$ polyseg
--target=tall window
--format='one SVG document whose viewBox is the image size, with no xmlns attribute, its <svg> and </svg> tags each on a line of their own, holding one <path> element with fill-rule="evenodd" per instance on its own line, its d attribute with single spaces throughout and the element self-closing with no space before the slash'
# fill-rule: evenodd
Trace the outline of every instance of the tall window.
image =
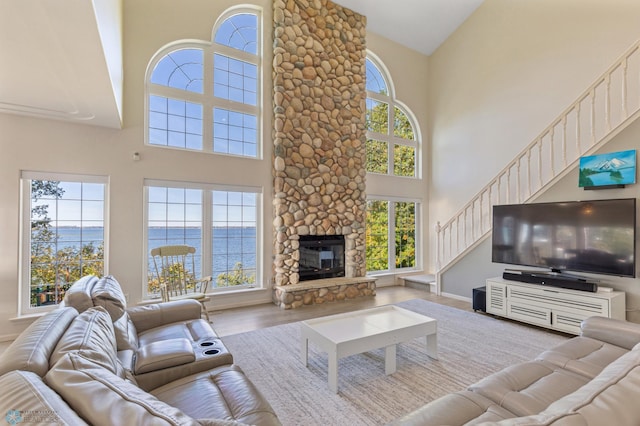
<svg viewBox="0 0 640 426">
<path fill-rule="evenodd" d="M 407 201 L 376 199 L 370 199 L 367 203 L 366 228 L 366 260 L 368 272 L 376 272 L 389 271 L 406 268 L 413 268 L 417 267 L 416 246 L 416 232 L 418 228 L 416 218 L 420 204 L 415 201 Z"/>
<path fill-rule="evenodd" d="M 22 233 L 23 249 L 21 273 L 23 289 L 22 311 L 27 312 L 40 310 L 59 303 L 64 296 L 66 290 L 78 279 L 85 275 L 91 274 L 100 276 L 105 274 L 106 206 L 107 177 L 22 172 Z"/>
<path fill-rule="evenodd" d="M 241 288 L 259 286 L 259 250 L 258 231 L 261 227 L 258 214 L 261 209 L 261 194 L 258 188 L 232 188 L 207 184 L 199 184 L 158 181 L 146 181 L 146 189 L 147 223 L 146 221 L 148 295 L 155 295 L 158 291 L 152 279 L 153 261 L 149 253 L 154 248 L 165 245 L 186 244 L 196 248 L 196 277 L 213 276 L 213 289 L 230 288 Z"/>
<path fill-rule="evenodd" d="M 147 114 L 147 143 L 152 145 L 256 158 L 260 156 L 259 128 L 261 83 L 260 72 L 261 67 L 260 14 L 254 9 L 235 9 L 221 17 L 214 27 L 212 42 L 183 41 L 174 43 L 158 52 L 151 61 L 147 78 L 148 105 Z"/>
<path fill-rule="evenodd" d="M 418 129 L 408 108 L 395 98 L 392 81 L 381 61 L 370 53 L 366 60 L 366 87 L 367 91 L 366 108 L 366 172 L 383 175 L 382 179 L 397 179 L 397 177 L 420 178 L 418 155 L 420 144 Z M 420 242 L 418 228 L 420 202 L 416 199 L 421 195 L 417 193 L 415 199 L 400 199 L 394 194 L 370 194 L 367 202 L 366 225 L 366 257 L 367 271 L 371 273 L 382 272 L 392 272 L 397 270 L 419 268 L 419 258 L 417 254 Z"/>
<path fill-rule="evenodd" d="M 408 109 L 395 99 L 389 83 L 390 79 L 383 76 L 381 63 L 372 57 L 368 57 L 366 61 L 366 87 L 367 91 L 366 108 L 366 122 L 367 150 L 366 167 L 368 172 L 397 176 L 410 177 L 418 177 L 417 154 L 419 143 Z"/>
</svg>

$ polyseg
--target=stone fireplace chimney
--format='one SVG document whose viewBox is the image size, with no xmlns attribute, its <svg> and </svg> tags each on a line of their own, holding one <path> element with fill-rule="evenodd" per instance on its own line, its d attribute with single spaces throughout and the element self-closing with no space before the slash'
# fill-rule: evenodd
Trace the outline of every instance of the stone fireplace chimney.
<svg viewBox="0 0 640 426">
<path fill-rule="evenodd" d="M 365 260 L 365 97 L 366 56 L 365 35 L 366 18 L 328 0 L 274 0 L 274 48 L 273 71 L 274 93 L 273 167 L 274 183 L 274 274 L 276 286 L 299 285 L 299 235 L 343 235 L 345 242 L 345 277 L 350 278 L 364 277 L 366 273 Z"/>
</svg>

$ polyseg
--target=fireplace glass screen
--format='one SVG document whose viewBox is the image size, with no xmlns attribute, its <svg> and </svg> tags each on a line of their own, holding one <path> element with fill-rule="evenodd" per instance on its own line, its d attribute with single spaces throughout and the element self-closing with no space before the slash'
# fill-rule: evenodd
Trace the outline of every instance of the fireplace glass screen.
<svg viewBox="0 0 640 426">
<path fill-rule="evenodd" d="M 329 236 L 300 236 L 299 252 L 300 250 L 299 271 L 300 281 L 345 276 L 345 270 L 344 266 L 345 258 L 344 253 L 345 249 L 344 236 L 340 235 L 333 235 Z"/>
</svg>

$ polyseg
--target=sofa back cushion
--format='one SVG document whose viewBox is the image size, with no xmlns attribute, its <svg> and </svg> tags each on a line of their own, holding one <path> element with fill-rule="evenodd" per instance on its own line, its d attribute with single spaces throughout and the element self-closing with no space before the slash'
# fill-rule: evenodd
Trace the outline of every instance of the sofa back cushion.
<svg viewBox="0 0 640 426">
<path fill-rule="evenodd" d="M 124 371 L 118 360 L 117 355 L 115 336 L 111 319 L 107 311 L 100 307 L 94 307 L 77 316 L 60 339 L 49 359 L 49 365 L 53 365 L 68 352 L 77 351 L 82 355 L 92 360 L 97 364 L 114 374 L 124 377 Z"/>
<path fill-rule="evenodd" d="M 8 424 L 48 424 L 87 425 L 66 403 L 57 393 L 46 385 L 40 376 L 32 372 L 16 370 L 0 376 L 0 415 L 4 416 Z"/>
<path fill-rule="evenodd" d="M 158 425 L 194 425 L 198 423 L 178 409 L 163 402 L 129 382 L 113 374 L 109 370 L 102 367 L 77 352 L 69 352 L 54 365 L 45 377 L 45 382 L 63 397 L 68 404 L 87 422 L 94 425 L 120 425 L 124 424 L 141 425 L 149 424 Z"/>
<path fill-rule="evenodd" d="M 41 377 L 45 375 L 49 368 L 49 358 L 58 341 L 79 313 L 73 308 L 67 307 L 57 309 L 49 312 L 35 321 L 13 341 L 11 345 L 0 355 L 0 375 L 13 370 L 22 370 L 34 372 Z"/>
<path fill-rule="evenodd" d="M 75 308 L 80 313 L 94 306 L 91 296 L 91 292 L 94 286 L 98 281 L 98 277 L 91 275 L 87 275 L 78 280 L 65 292 L 65 296 L 61 304 L 63 306 L 69 306 Z"/>
<path fill-rule="evenodd" d="M 507 420 L 497 423 L 501 426 L 546 426 L 601 425 L 632 426 L 637 425 L 640 418 L 640 406 L 637 402 L 637 397 L 640 393 L 640 347 L 637 347 L 614 361 L 592 380 L 574 392 L 556 401 L 543 411 L 535 415 Z"/>
<path fill-rule="evenodd" d="M 118 320 L 113 323 L 114 330 L 116 337 L 116 342 L 118 350 L 131 350 L 135 351 L 139 348 L 138 334 L 135 326 L 127 312 L 125 312 Z"/>
<path fill-rule="evenodd" d="M 93 306 L 101 306 L 108 312 L 112 319 L 112 322 L 116 322 L 124 313 L 126 308 L 126 299 L 119 283 L 113 276 L 109 275 L 99 279 L 92 288 L 90 294 L 93 302 Z"/>
<path fill-rule="evenodd" d="M 640 390 L 640 350 L 636 348 L 614 361 L 589 383 L 573 393 L 552 404 L 546 411 L 552 414 L 567 412 L 577 413 L 584 419 L 589 419 L 589 424 L 636 425 L 640 416 L 640 406 L 637 401 Z"/>
</svg>

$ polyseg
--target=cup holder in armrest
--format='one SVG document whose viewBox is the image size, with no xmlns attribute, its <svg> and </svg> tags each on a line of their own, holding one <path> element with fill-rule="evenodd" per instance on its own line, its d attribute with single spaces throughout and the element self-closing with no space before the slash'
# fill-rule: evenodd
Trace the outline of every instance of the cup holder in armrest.
<svg viewBox="0 0 640 426">
<path fill-rule="evenodd" d="M 215 344 L 215 342 L 207 341 L 200 343 L 200 346 L 205 347 L 214 346 Z"/>
<path fill-rule="evenodd" d="M 221 352 L 217 349 L 209 349 L 202 352 L 206 355 L 215 355 Z"/>
</svg>

